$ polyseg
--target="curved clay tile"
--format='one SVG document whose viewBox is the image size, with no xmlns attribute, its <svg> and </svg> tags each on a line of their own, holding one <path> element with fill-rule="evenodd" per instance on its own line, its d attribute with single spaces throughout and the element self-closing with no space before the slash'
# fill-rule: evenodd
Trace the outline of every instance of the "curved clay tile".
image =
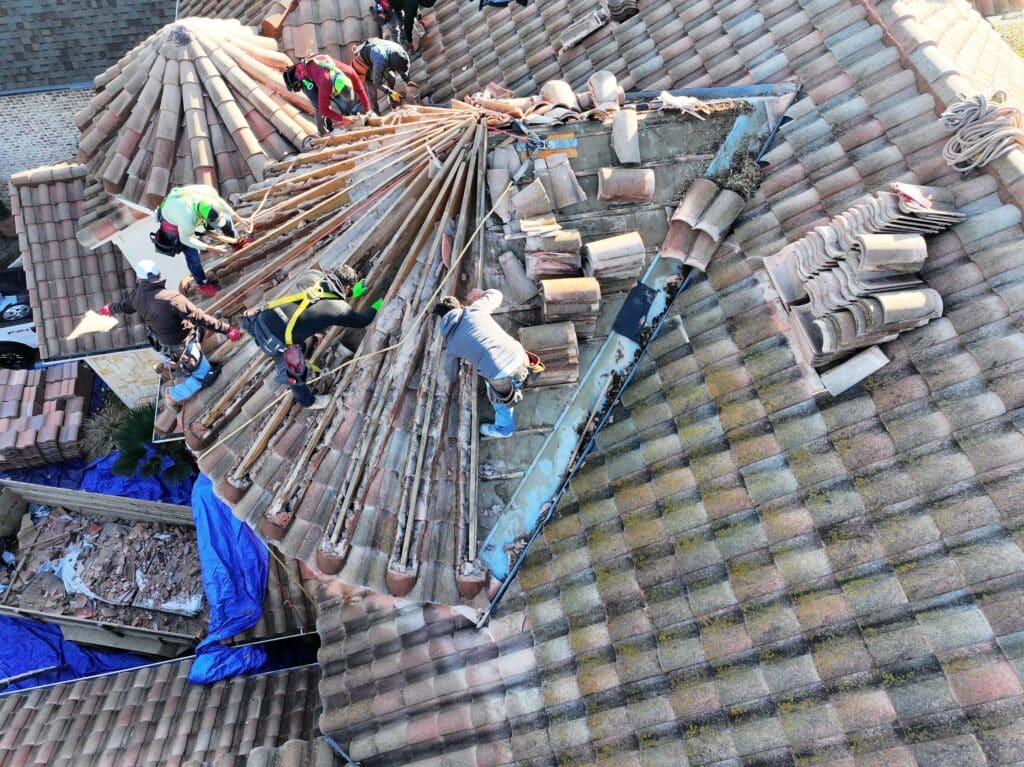
<svg viewBox="0 0 1024 767">
<path fill-rule="evenodd" d="M 306 100 L 285 90 L 279 73 L 290 63 L 272 40 L 233 20 L 187 18 L 162 28 L 96 79 L 97 94 L 76 118 L 80 130 L 79 157 L 104 191 L 154 208 L 174 184 L 207 183 L 219 188 L 222 194 L 237 192 L 262 179 L 265 165 L 296 151 L 313 132 L 313 124 L 296 108 Z"/>
<path fill-rule="evenodd" d="M 351 43 L 360 42 L 370 37 L 380 36 L 380 28 L 369 9 L 371 4 L 365 0 L 298 0 L 292 11 L 285 16 L 280 31 L 281 49 L 294 59 L 305 55 L 312 51 L 326 53 L 345 62 L 351 62 L 351 55 L 345 48 Z"/>
</svg>

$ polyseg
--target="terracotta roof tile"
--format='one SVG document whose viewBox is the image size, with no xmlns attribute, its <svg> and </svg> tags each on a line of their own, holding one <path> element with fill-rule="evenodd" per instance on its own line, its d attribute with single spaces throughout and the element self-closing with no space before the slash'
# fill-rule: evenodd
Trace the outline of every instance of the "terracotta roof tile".
<svg viewBox="0 0 1024 767">
<path fill-rule="evenodd" d="M 263 165 L 299 148 L 313 128 L 303 114 L 306 105 L 284 90 L 278 73 L 290 63 L 271 40 L 260 37 L 236 21 L 190 18 L 168 25 L 136 47 L 95 81 L 99 92 L 93 104 L 75 118 L 81 130 L 79 155 L 92 177 L 101 180 L 105 192 L 124 196 L 151 208 L 156 206 L 172 185 L 202 180 L 220 188 L 224 194 L 240 190 L 263 177 Z M 230 135 L 230 150 L 238 156 L 233 162 L 210 161 Z M 110 207 L 110 201 L 98 201 L 100 210 Z M 140 157 L 147 157 L 145 165 L 136 165 Z"/>
<path fill-rule="evenodd" d="M 13 710 L 27 721 L 18 728 L 21 758 L 56 764 L 72 764 L 84 757 L 103 754 L 105 759 L 127 759 L 134 763 L 219 763 L 222 759 L 244 756 L 256 746 L 277 746 L 292 738 L 310 737 L 315 733 L 317 706 L 314 689 L 320 671 L 306 668 L 259 677 L 232 679 L 206 686 L 190 686 L 186 680 L 191 663 L 185 660 L 82 680 L 7 696 L 0 707 L 0 721 L 8 720 Z M 125 726 L 123 721 L 137 721 L 147 707 L 147 696 L 159 688 L 155 729 Z M 80 728 L 82 738 L 72 752 L 62 747 L 54 757 L 54 748 L 66 742 L 65 737 Z M 264 719 L 263 731 L 258 737 L 246 733 L 247 722 Z M 69 732 L 66 722 L 75 723 Z M 58 699 L 50 701 L 55 691 Z"/>
<path fill-rule="evenodd" d="M 58 358 L 90 351 L 104 351 L 145 343 L 142 324 L 126 320 L 122 334 L 86 335 L 70 341 L 64 339 L 87 308 L 97 309 L 104 304 L 117 299 L 135 284 L 135 276 L 130 266 L 111 245 L 103 245 L 93 251 L 81 246 L 75 238 L 74 228 L 86 209 L 85 166 L 66 164 L 17 173 L 10 179 L 14 215 L 19 222 L 19 237 L 34 318 L 37 325 L 41 357 Z"/>
</svg>

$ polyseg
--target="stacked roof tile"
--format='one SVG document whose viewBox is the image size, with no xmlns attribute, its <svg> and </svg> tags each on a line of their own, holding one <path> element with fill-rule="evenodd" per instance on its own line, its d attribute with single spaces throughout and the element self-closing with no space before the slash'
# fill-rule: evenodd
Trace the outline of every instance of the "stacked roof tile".
<svg viewBox="0 0 1024 767">
<path fill-rule="evenodd" d="M 76 229 L 86 208 L 86 167 L 78 164 L 64 164 L 15 173 L 10 182 L 12 207 L 16 222 L 41 354 L 44 359 L 131 347 L 145 342 L 144 328 L 130 317 L 109 333 L 84 335 L 72 340 L 66 339 L 85 312 L 117 299 L 135 284 L 135 275 L 129 264 L 112 245 L 102 245 L 93 250 L 85 249 L 76 238 Z"/>
<path fill-rule="evenodd" d="M 187 183 L 208 183 L 228 196 L 263 178 L 265 165 L 299 149 L 314 127 L 295 104 L 304 105 L 305 97 L 286 92 L 279 73 L 291 62 L 277 50 L 276 43 L 233 20 L 189 18 L 168 25 L 130 51 L 115 65 L 96 78 L 97 96 L 75 119 L 80 129 L 79 156 L 103 191 L 154 209 L 171 187 Z M 110 203 L 99 198 L 95 203 L 101 210 Z"/>
<path fill-rule="evenodd" d="M 257 747 L 279 747 L 290 740 L 311 738 L 317 734 L 316 719 L 320 711 L 316 687 L 320 674 L 316 667 L 304 667 L 281 672 L 231 679 L 203 686 L 188 683 L 191 660 L 176 661 L 35 689 L 0 699 L 0 757 L 5 764 L 43 764 L 57 766 L 111 764 L 141 766 L 179 766 L 192 760 L 217 764 L 233 764 Z"/>
<path fill-rule="evenodd" d="M 80 434 L 83 419 L 87 414 L 93 379 L 92 371 L 75 361 L 38 370 L 0 370 L 0 470 L 10 470 L 63 461 L 81 456 Z"/>
</svg>

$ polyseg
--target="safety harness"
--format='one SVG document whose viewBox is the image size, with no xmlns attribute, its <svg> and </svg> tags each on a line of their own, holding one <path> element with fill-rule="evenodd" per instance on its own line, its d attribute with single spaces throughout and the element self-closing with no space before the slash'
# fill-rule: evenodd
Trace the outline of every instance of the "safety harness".
<svg viewBox="0 0 1024 767">
<path fill-rule="evenodd" d="M 327 70 L 330 76 L 331 83 L 332 95 L 338 95 L 347 88 L 353 88 L 352 83 L 348 76 L 338 68 L 332 58 L 323 54 L 318 54 L 306 60 L 307 66 L 312 65 L 319 66 Z M 312 83 L 307 79 L 305 82 L 307 89 L 312 87 Z"/>
<path fill-rule="evenodd" d="M 311 305 L 324 298 L 331 299 L 343 299 L 344 296 L 323 289 L 322 283 L 318 282 L 302 292 L 275 299 L 267 303 L 267 309 L 276 309 L 289 303 L 298 303 L 298 308 L 287 321 L 283 342 L 288 346 L 294 345 L 292 336 L 294 328 L 300 315 Z"/>
</svg>

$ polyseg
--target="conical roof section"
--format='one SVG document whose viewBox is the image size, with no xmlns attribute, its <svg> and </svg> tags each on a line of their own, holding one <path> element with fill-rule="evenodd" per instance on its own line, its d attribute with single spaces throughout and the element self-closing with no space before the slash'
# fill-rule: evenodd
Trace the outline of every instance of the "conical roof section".
<svg viewBox="0 0 1024 767">
<path fill-rule="evenodd" d="M 265 165 L 296 151 L 314 131 L 313 123 L 295 106 L 305 100 L 285 90 L 279 73 L 292 62 L 277 49 L 277 43 L 234 20 L 187 18 L 163 27 L 95 80 L 97 95 L 75 118 L 80 130 L 79 158 L 105 192 L 153 208 L 173 186 L 186 183 L 209 183 L 226 195 L 237 192 L 262 179 Z"/>
</svg>

